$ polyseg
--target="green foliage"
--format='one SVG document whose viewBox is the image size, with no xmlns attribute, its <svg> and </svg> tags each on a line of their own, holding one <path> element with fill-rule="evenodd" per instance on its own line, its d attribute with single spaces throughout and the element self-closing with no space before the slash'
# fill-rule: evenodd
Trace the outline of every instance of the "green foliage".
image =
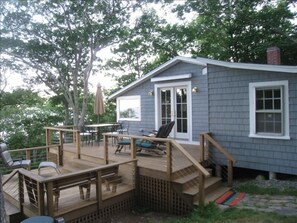
<svg viewBox="0 0 297 223">
<path fill-rule="evenodd" d="M 3 95 L 0 106 L 1 107 L 0 114 L 0 127 L 1 141 L 8 143 L 11 149 L 30 147 L 45 145 L 45 132 L 44 127 L 56 125 L 63 120 L 63 116 L 56 112 L 55 108 L 51 107 L 44 98 L 39 97 L 37 93 L 32 92 L 29 90 L 18 89 L 11 93 L 5 92 L 1 95 Z"/>
<path fill-rule="evenodd" d="M 112 0 L 66 1 L 58 1 L 54 0 L 42 1 L 29 0 L 21 1 L 16 1 L 4 0 L 2 4 L 2 17 L 1 35 L 0 39 L 1 53 L 5 54 L 11 61 L 15 61 L 21 67 L 29 67 L 35 71 L 37 71 L 35 76 L 28 81 L 32 84 L 37 83 L 43 83 L 53 92 L 58 96 L 63 95 L 67 105 L 63 103 L 66 111 L 66 115 L 70 115 L 75 125 L 83 124 L 87 106 L 89 78 L 92 73 L 94 65 L 100 70 L 101 62 L 97 53 L 101 50 L 117 42 L 126 37 L 130 14 L 137 8 L 138 3 L 131 1 Z"/>
<path fill-rule="evenodd" d="M 255 0 L 242 0 L 228 1 L 226 0 L 196 1 L 187 0 L 185 5 L 176 6 L 176 10 L 181 17 L 186 12 L 192 11 L 196 12 L 200 15 L 189 24 L 187 35 L 188 42 L 194 43 L 192 46 L 192 56 L 199 56 L 210 57 L 216 59 L 239 62 L 245 62 L 266 63 L 266 48 L 273 46 L 278 46 L 282 51 L 282 64 L 297 64 L 297 58 L 296 48 L 297 44 L 297 34 L 292 21 L 294 15 L 289 9 L 289 1 L 283 1 Z"/>
</svg>

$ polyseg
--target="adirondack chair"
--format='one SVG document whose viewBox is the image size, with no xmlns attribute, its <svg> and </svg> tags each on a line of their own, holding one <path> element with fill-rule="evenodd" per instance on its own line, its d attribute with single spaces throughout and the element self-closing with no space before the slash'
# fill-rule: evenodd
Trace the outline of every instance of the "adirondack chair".
<svg viewBox="0 0 297 223">
<path fill-rule="evenodd" d="M 136 140 L 136 142 L 137 152 L 141 152 L 142 150 L 146 150 L 146 151 L 155 153 L 159 155 L 167 153 L 161 148 L 161 145 L 164 145 L 164 142 L 155 140 Z M 161 126 L 158 130 L 154 136 L 150 136 L 150 137 L 159 138 L 167 138 L 169 135 L 175 123 L 174 121 L 173 121 L 169 123 Z M 117 148 L 115 152 L 115 153 L 120 152 L 124 148 L 122 147 L 129 145 L 130 147 L 130 141 L 129 139 L 125 139 L 123 140 L 119 140 L 117 144 Z"/>
<path fill-rule="evenodd" d="M 9 151 L 7 149 L 7 145 L 5 143 L 1 143 L 0 145 L 1 155 L 3 162 L 6 167 L 11 169 L 24 168 L 28 169 L 29 168 L 31 164 L 31 160 L 27 160 L 20 158 L 16 159 L 12 159 L 12 158 Z"/>
<path fill-rule="evenodd" d="M 151 140 L 137 140 L 136 143 L 137 148 L 137 152 L 142 152 L 140 151 L 144 150 L 148 152 L 152 152 L 157 154 L 160 155 L 166 154 L 166 151 L 161 147 L 165 144 L 164 143 L 163 141 Z M 167 138 L 172 130 L 173 127 L 175 123 L 174 121 L 173 121 L 161 126 L 154 137 L 157 138 Z"/>
</svg>

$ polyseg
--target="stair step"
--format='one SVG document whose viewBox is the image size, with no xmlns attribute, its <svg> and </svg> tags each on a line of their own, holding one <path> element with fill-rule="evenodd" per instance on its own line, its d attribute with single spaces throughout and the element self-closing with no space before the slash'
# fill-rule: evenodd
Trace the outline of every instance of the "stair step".
<svg viewBox="0 0 297 223">
<path fill-rule="evenodd" d="M 232 189 L 229 187 L 223 186 L 218 188 L 217 189 L 210 192 L 211 193 L 206 194 L 205 199 L 205 204 L 209 204 L 207 203 L 214 201 L 224 194 L 225 193 L 230 190 Z M 194 202 L 195 203 L 193 204 L 198 206 L 199 204 L 198 200 Z"/>
<path fill-rule="evenodd" d="M 192 172 L 190 173 L 182 176 L 177 179 L 173 180 L 173 182 L 181 184 L 183 184 L 192 180 L 199 177 L 199 176 L 198 172 Z"/>
<path fill-rule="evenodd" d="M 221 182 L 221 178 L 217 177 L 210 177 L 205 179 L 205 183 L 204 188 L 206 189 L 212 186 L 213 185 L 218 183 Z M 198 185 L 194 185 L 196 186 L 193 186 L 183 190 L 183 193 L 188 195 L 192 195 L 193 196 L 199 193 L 199 189 Z"/>
</svg>

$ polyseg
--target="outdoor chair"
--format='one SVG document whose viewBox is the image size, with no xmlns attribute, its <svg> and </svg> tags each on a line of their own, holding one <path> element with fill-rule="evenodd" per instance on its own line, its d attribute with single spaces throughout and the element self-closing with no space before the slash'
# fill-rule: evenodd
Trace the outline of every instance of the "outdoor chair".
<svg viewBox="0 0 297 223">
<path fill-rule="evenodd" d="M 136 142 L 137 152 L 141 152 L 143 150 L 155 153 L 159 155 L 167 153 L 162 149 L 164 148 L 161 148 L 164 143 L 162 141 L 142 139 L 143 140 L 136 140 Z M 169 135 L 175 123 L 174 121 L 173 121 L 169 123 L 161 126 L 158 130 L 155 135 L 151 136 L 151 135 L 148 137 L 161 138 L 167 138 Z M 124 147 L 125 146 L 130 146 L 130 139 L 122 139 L 124 140 L 119 140 L 117 144 L 117 148 L 115 152 L 116 153 L 121 151 Z"/>
<path fill-rule="evenodd" d="M 31 160 L 27 160 L 20 158 L 16 159 L 12 159 L 12 158 L 9 151 L 7 149 L 7 145 L 5 143 L 1 143 L 0 145 L 1 155 L 4 165 L 8 168 L 14 169 L 21 168 L 26 168 L 26 169 L 30 168 L 31 162 Z"/>
<path fill-rule="evenodd" d="M 167 153 L 159 146 L 163 145 L 163 142 L 161 141 L 144 139 L 142 140 L 136 140 L 136 142 L 137 152 L 141 152 L 143 150 L 148 152 L 152 152 L 158 155 L 162 155 Z M 170 134 L 169 133 L 167 134 L 169 124 L 165 124 L 167 125 L 162 125 L 158 130 L 156 134 L 153 138 L 168 138 L 166 137 Z"/>
</svg>

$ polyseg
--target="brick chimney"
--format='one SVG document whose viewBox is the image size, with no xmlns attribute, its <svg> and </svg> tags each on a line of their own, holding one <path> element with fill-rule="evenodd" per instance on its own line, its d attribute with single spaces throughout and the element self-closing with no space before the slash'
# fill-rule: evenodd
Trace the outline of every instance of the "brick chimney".
<svg viewBox="0 0 297 223">
<path fill-rule="evenodd" d="M 277 47 L 271 47 L 267 49 L 267 64 L 276 65 L 280 65 L 281 63 L 280 49 Z"/>
</svg>

